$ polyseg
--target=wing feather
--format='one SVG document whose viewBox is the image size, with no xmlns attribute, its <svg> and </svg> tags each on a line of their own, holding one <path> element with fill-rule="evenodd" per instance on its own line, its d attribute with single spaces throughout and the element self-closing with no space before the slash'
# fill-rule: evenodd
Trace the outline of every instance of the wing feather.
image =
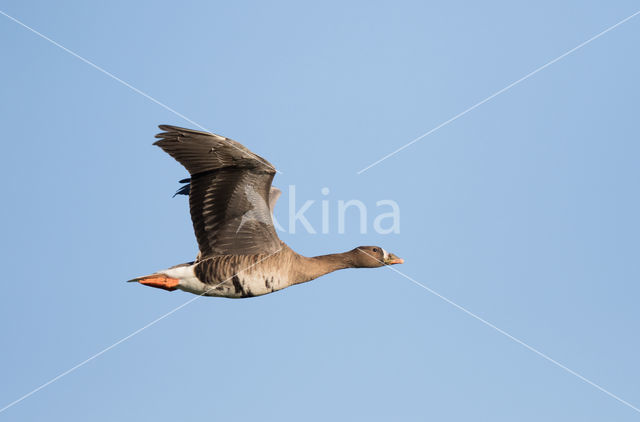
<svg viewBox="0 0 640 422">
<path fill-rule="evenodd" d="M 162 133 L 155 136 L 161 139 L 153 143 L 160 147 L 184 166 L 191 175 L 188 186 L 191 217 L 202 257 L 231 254 L 241 255 L 276 252 L 281 246 L 272 222 L 270 206 L 271 183 L 276 172 L 271 164 L 236 141 L 217 135 L 161 124 Z"/>
</svg>

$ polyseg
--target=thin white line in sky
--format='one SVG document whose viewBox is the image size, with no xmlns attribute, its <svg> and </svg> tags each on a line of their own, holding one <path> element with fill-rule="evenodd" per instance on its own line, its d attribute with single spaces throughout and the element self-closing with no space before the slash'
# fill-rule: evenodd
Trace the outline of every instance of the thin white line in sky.
<svg viewBox="0 0 640 422">
<path fill-rule="evenodd" d="M 65 371 L 26 394 L 1 408 L 0 413 L 1 413 L 24 400 L 62 378 L 71 373 L 110 350 L 138 334 L 198 299 L 212 290 L 231 279 L 240 273 L 249 269 L 279 252 L 281 248 L 275 252 L 256 262 L 223 281 L 211 287 L 201 294 L 189 300 L 126 336 L 83 361 Z"/>
<path fill-rule="evenodd" d="M 99 66 L 62 45 L 41 33 L 14 17 L 0 10 L 0 13 L 21 26 L 56 46 L 85 63 L 139 94 L 179 117 L 192 124 L 203 131 L 211 133 L 213 132 L 203 126 L 156 99 L 148 94 L 135 87 Z M 252 153 L 255 157 L 257 159 L 277 172 L 284 174 L 259 157 Z M 243 152 L 247 152 L 241 150 L 234 145 L 230 145 Z"/>
<path fill-rule="evenodd" d="M 522 82 L 532 76 L 588 44 L 631 19 L 640 13 L 640 10 L 631 15 L 585 41 L 568 51 L 543 65 L 519 79 L 503 88 L 486 98 L 447 120 L 430 130 L 367 166 L 357 172 L 358 175 L 363 173 L 373 167 L 391 157 L 415 143 L 445 126 L 451 123 L 471 111 Z"/>
<path fill-rule="evenodd" d="M 479 316 L 442 295 L 391 266 L 387 267 L 392 270 L 441 299 L 472 317 L 517 343 L 576 377 L 599 390 L 619 402 L 640 413 L 640 409 L 627 401 L 614 394 L 592 381 L 573 370 L 569 368 L 524 342 Z"/>
</svg>

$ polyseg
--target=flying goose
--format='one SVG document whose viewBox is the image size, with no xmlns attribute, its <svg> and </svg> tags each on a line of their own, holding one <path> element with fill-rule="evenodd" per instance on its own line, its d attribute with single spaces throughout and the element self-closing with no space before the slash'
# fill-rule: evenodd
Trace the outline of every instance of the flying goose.
<svg viewBox="0 0 640 422">
<path fill-rule="evenodd" d="M 272 220 L 272 211 L 281 190 L 271 186 L 276 170 L 270 163 L 234 140 L 210 133 L 166 125 L 159 125 L 162 132 L 155 136 L 160 139 L 154 143 L 183 165 L 191 177 L 180 181 L 185 184 L 176 194 L 188 194 L 193 225 L 200 252 L 195 261 L 175 266 L 147 276 L 135 278 L 128 281 L 171 291 L 178 289 L 199 295 L 233 298 L 244 298 L 267 294 L 297 284 L 303 283 L 340 269 L 351 268 L 371 268 L 404 263 L 402 259 L 378 246 L 360 246 L 348 252 L 311 257 L 305 257 L 295 252 L 278 238 Z"/>
</svg>

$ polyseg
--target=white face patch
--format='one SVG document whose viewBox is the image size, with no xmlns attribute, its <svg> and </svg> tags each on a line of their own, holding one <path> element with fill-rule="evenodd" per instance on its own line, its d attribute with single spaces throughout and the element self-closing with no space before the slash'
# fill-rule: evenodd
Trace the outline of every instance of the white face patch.
<svg viewBox="0 0 640 422">
<path fill-rule="evenodd" d="M 381 248 L 383 252 L 383 260 L 385 261 L 389 259 L 389 255 L 387 251 L 385 249 Z"/>
</svg>

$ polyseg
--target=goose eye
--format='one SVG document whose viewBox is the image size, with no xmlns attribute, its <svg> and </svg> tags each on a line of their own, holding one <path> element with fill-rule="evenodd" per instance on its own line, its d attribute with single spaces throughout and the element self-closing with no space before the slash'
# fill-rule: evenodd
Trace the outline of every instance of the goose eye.
<svg viewBox="0 0 640 422">
<path fill-rule="evenodd" d="M 373 248 L 373 252 L 378 252 L 378 248 Z"/>
</svg>

